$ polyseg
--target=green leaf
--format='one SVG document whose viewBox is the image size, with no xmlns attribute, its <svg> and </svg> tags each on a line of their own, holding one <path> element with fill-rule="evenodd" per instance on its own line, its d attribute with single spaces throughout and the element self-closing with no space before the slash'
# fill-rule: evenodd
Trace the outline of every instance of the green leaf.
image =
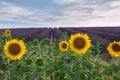
<svg viewBox="0 0 120 80">
<path fill-rule="evenodd" d="M 114 73 L 116 73 L 120 70 L 119 69 L 118 65 L 117 65 L 113 63 L 112 65 L 112 69 Z"/>
<path fill-rule="evenodd" d="M 120 80 L 120 77 L 118 76 L 113 76 L 113 79 L 116 80 Z"/>
<path fill-rule="evenodd" d="M 8 65 L 4 63 L 2 63 L 1 65 L 0 63 L 0 68 L 1 70 L 6 71 L 8 67 Z"/>
<path fill-rule="evenodd" d="M 49 43 L 49 38 L 45 38 L 40 41 L 41 45 L 45 45 Z"/>
<path fill-rule="evenodd" d="M 71 76 L 69 74 L 65 74 L 65 78 L 64 76 L 65 80 L 72 80 Z"/>
<path fill-rule="evenodd" d="M 108 67 L 107 66 L 103 72 L 103 74 L 108 76 L 112 76 L 113 72 L 112 74 L 112 68 L 113 67 L 109 66 Z"/>
<path fill-rule="evenodd" d="M 38 39 L 34 39 L 33 41 L 34 45 L 40 44 L 39 43 Z"/>
<path fill-rule="evenodd" d="M 60 70 L 59 70 L 55 72 L 55 77 L 54 75 L 55 80 L 66 80 L 64 79 L 65 75 L 64 71 Z"/>
</svg>

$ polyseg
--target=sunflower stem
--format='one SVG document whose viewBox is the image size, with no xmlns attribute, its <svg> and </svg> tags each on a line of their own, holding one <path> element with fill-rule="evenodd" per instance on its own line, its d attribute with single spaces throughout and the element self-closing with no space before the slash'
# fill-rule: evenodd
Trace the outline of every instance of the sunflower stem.
<svg viewBox="0 0 120 80">
<path fill-rule="evenodd" d="M 7 59 L 8 69 L 7 74 L 8 72 L 8 78 L 7 79 L 9 80 L 10 78 L 10 59 Z"/>
</svg>

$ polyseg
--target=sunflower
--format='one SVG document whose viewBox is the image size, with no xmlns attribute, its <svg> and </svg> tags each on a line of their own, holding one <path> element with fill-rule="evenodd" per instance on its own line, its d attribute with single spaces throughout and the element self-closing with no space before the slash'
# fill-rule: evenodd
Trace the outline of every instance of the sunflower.
<svg viewBox="0 0 120 80">
<path fill-rule="evenodd" d="M 71 50 L 78 54 L 83 54 L 89 49 L 91 44 L 91 40 L 90 40 L 88 35 L 87 34 L 77 33 L 73 35 L 72 34 L 69 41 Z"/>
<path fill-rule="evenodd" d="M 13 39 L 7 42 L 6 43 L 4 46 L 4 52 L 6 56 L 13 60 L 17 60 L 18 58 L 18 60 L 22 58 L 23 54 L 25 54 L 26 50 L 26 47 L 23 41 L 21 40 Z"/>
<path fill-rule="evenodd" d="M 11 35 L 11 30 L 7 29 L 4 31 L 4 34 L 8 36 Z"/>
<path fill-rule="evenodd" d="M 59 44 L 59 48 L 61 52 L 63 52 L 67 51 L 68 47 L 68 45 L 69 45 L 67 41 L 61 41 Z"/>
<path fill-rule="evenodd" d="M 119 57 L 120 55 L 120 43 L 115 41 L 111 43 L 110 43 L 107 48 L 107 49 L 112 56 Z"/>
</svg>

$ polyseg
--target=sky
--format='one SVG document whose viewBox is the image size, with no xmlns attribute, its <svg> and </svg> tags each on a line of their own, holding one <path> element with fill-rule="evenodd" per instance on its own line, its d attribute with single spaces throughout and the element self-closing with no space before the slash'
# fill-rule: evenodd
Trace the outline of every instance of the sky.
<svg viewBox="0 0 120 80">
<path fill-rule="evenodd" d="M 102 26 L 100 27 L 109 26 L 120 26 L 120 0 L 0 0 L 0 28 L 31 28 L 38 27 L 36 28 L 47 27 L 93 27 Z"/>
</svg>

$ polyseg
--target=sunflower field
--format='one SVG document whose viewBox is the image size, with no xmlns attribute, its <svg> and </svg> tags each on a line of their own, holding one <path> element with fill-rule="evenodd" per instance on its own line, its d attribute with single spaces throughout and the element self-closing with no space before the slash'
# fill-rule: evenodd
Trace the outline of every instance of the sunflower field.
<svg viewBox="0 0 120 80">
<path fill-rule="evenodd" d="M 0 80 L 120 80 L 120 42 L 115 40 L 106 45 L 106 44 L 99 43 L 95 44 L 91 43 L 93 42 L 90 36 L 86 33 L 75 33 L 70 35 L 69 36 L 67 32 L 64 32 L 60 37 L 60 39 L 52 38 L 34 39 L 30 41 L 28 41 L 23 37 L 14 37 L 10 34 L 12 34 L 11 30 L 7 29 L 1 34 L 0 35 L 0 62 Z M 103 54 L 101 54 L 103 49 L 106 50 L 107 57 Z"/>
</svg>

